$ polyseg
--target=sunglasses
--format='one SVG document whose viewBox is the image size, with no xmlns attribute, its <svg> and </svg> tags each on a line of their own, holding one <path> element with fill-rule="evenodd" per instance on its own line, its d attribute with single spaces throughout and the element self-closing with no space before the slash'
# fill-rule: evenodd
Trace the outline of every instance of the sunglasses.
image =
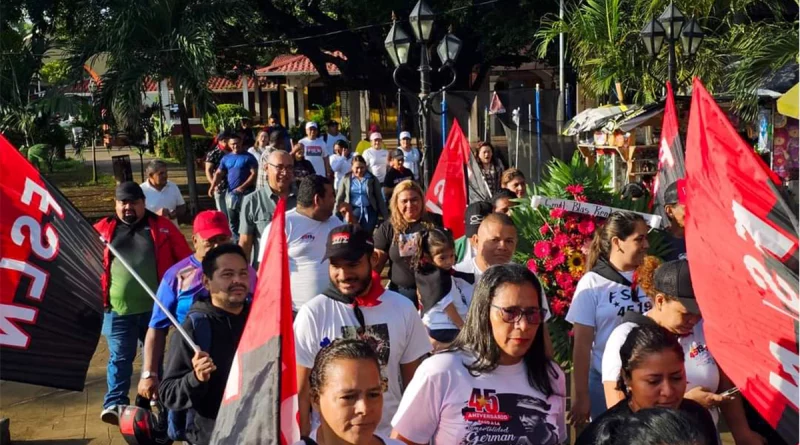
<svg viewBox="0 0 800 445">
<path fill-rule="evenodd" d="M 507 308 L 494 305 L 490 305 L 494 308 L 497 309 L 501 312 L 503 321 L 512 324 L 519 322 L 524 317 L 529 324 L 540 324 L 545 318 L 548 312 L 548 310 L 544 308 L 530 308 L 524 310 L 518 307 L 507 307 Z"/>
</svg>

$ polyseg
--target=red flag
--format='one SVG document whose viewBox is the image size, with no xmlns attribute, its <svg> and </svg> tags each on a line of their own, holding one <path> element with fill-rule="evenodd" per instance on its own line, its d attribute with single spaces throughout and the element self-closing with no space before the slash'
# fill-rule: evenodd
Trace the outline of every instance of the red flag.
<svg viewBox="0 0 800 445">
<path fill-rule="evenodd" d="M 0 134 L 0 357 L 0 379 L 79 391 L 83 390 L 89 364 L 97 346 L 103 319 L 100 278 L 102 273 L 103 248 L 95 230 L 59 191 Z"/>
<path fill-rule="evenodd" d="M 506 111 L 496 92 L 493 92 L 491 99 L 489 110 L 489 115 L 502 114 L 506 112 Z"/>
<path fill-rule="evenodd" d="M 432 178 L 426 197 L 427 207 L 430 211 L 441 214 L 443 218 L 444 226 L 452 231 L 454 238 L 458 238 L 464 235 L 465 231 L 464 215 L 467 204 L 467 197 L 464 168 L 469 156 L 469 146 L 458 122 L 455 118 L 444 149 Z"/>
<path fill-rule="evenodd" d="M 662 221 L 668 222 L 664 209 L 664 191 L 673 183 L 685 177 L 684 152 L 679 133 L 679 127 L 672 88 L 669 80 L 666 84 L 667 92 L 660 142 L 659 153 L 658 172 L 653 187 L 653 199 L 651 203 L 653 207 L 654 213 L 662 217 Z"/>
<path fill-rule="evenodd" d="M 225 443 L 291 445 L 300 440 L 296 375 L 296 365 L 289 278 L 287 244 L 285 230 L 286 199 L 282 197 L 275 210 L 265 250 L 265 257 L 260 266 L 259 275 L 249 316 L 232 365 L 212 439 L 213 444 Z"/>
<path fill-rule="evenodd" d="M 798 225 L 796 217 L 781 197 L 770 176 L 750 146 L 742 140 L 699 79 L 695 79 L 687 140 L 686 204 L 687 208 L 686 244 L 694 288 L 702 312 L 709 349 L 720 366 L 764 418 L 791 444 L 798 444 L 798 325 L 800 306 L 798 298 Z"/>
</svg>

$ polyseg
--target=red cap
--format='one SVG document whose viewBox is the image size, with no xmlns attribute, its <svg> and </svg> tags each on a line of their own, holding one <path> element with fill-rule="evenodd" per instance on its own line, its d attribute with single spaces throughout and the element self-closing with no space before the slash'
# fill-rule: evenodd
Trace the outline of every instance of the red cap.
<svg viewBox="0 0 800 445">
<path fill-rule="evenodd" d="M 233 236 L 232 235 L 228 220 L 225 214 L 219 211 L 211 210 L 207 210 L 198 213 L 194 220 L 193 229 L 193 234 L 198 236 L 203 239 L 209 239 L 219 235 Z"/>
</svg>

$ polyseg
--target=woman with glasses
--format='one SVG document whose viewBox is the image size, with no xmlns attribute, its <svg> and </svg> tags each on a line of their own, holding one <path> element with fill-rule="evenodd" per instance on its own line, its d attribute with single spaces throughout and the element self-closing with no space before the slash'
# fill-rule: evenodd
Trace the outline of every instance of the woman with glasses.
<svg viewBox="0 0 800 445">
<path fill-rule="evenodd" d="M 477 284 L 464 326 L 450 348 L 429 358 L 421 364 L 405 392 L 397 412 L 392 420 L 393 436 L 407 444 L 431 444 L 448 445 L 462 443 L 556 445 L 566 441 L 566 429 L 564 420 L 565 398 L 565 378 L 560 368 L 545 355 L 543 321 L 547 311 L 540 306 L 541 286 L 536 276 L 520 264 L 507 264 L 490 267 Z"/>
</svg>

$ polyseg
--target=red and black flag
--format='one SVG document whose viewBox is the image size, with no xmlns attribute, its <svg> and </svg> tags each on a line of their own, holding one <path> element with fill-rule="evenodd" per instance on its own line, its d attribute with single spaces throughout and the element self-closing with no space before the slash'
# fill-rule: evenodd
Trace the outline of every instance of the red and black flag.
<svg viewBox="0 0 800 445">
<path fill-rule="evenodd" d="M 260 265 L 258 279 L 249 316 L 233 362 L 212 438 L 213 444 L 256 444 L 291 445 L 300 440 L 295 355 L 285 222 L 286 201 L 281 198 L 275 210 L 265 250 L 265 258 Z"/>
<path fill-rule="evenodd" d="M 89 363 L 99 340 L 103 317 L 101 283 L 103 247 L 93 228 L 62 194 L 41 175 L 4 137 L 0 135 L 0 358 L 0 379 L 78 391 L 83 390 Z"/>
<path fill-rule="evenodd" d="M 704 330 L 712 356 L 749 401 L 778 433 L 790 444 L 798 444 L 798 407 L 800 400 L 798 369 L 798 326 L 800 307 L 798 296 L 798 218 L 779 194 L 777 178 L 739 135 L 699 80 L 695 78 L 687 139 L 686 220 L 686 245 L 693 285 L 704 320 Z"/>
<path fill-rule="evenodd" d="M 686 173 L 684 158 L 684 152 L 679 133 L 679 126 L 672 88 L 669 80 L 666 84 L 667 93 L 660 140 L 659 153 L 658 172 L 653 185 L 653 212 L 662 217 L 663 224 L 669 224 L 664 208 L 665 203 L 664 194 L 665 190 L 672 184 L 685 177 Z"/>
<path fill-rule="evenodd" d="M 442 215 L 444 226 L 452 231 L 454 238 L 458 238 L 464 235 L 465 231 L 464 213 L 467 206 L 467 192 L 465 178 L 465 165 L 468 159 L 469 145 L 457 120 L 453 119 L 453 124 L 447 139 L 446 144 L 430 183 L 426 198 L 428 210 Z"/>
</svg>

